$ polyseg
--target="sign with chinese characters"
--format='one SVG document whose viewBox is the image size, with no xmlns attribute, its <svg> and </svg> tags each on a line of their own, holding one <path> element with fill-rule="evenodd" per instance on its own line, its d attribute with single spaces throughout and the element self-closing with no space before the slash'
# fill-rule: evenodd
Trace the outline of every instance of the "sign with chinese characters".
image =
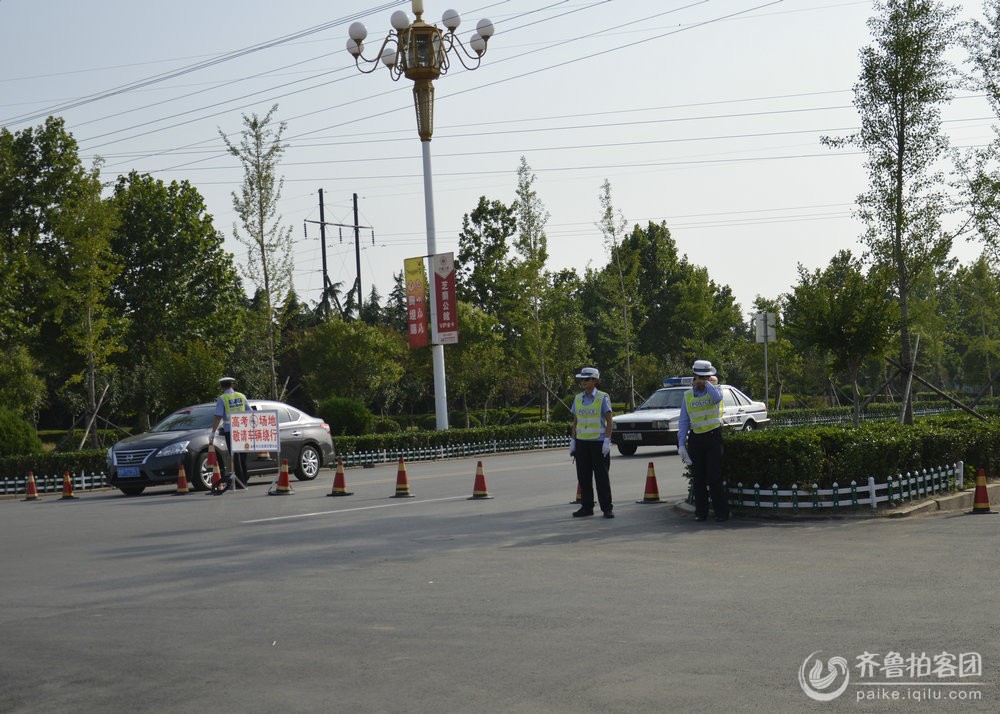
<svg viewBox="0 0 1000 714">
<path fill-rule="evenodd" d="M 256 410 L 245 412 L 234 412 L 230 414 L 231 437 L 232 451 L 237 452 L 255 453 L 264 452 L 280 452 L 280 444 L 278 418 L 278 412 L 274 410 Z"/>
<path fill-rule="evenodd" d="M 428 345 L 426 286 L 424 266 L 422 257 L 404 259 L 404 269 L 406 296 L 407 322 L 408 341 L 410 348 L 424 347 Z"/>
<path fill-rule="evenodd" d="M 434 327 L 433 344 L 457 344 L 458 338 L 456 279 L 454 261 L 454 253 L 450 252 L 435 255 L 431 257 L 433 263 L 435 319 L 432 323 Z"/>
</svg>

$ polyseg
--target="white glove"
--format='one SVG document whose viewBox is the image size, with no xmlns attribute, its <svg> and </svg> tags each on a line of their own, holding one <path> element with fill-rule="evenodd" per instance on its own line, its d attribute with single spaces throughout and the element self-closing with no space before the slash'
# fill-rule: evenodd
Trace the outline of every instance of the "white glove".
<svg viewBox="0 0 1000 714">
<path fill-rule="evenodd" d="M 609 437 L 605 437 L 603 442 L 602 449 L 602 455 L 607 457 L 610 453 L 611 447 L 611 440 Z"/>
<path fill-rule="evenodd" d="M 678 447 L 678 453 L 683 463 L 688 466 L 692 465 L 692 461 L 689 455 L 685 446 L 682 445 Z"/>
<path fill-rule="evenodd" d="M 569 447 L 569 453 L 570 457 L 574 457 L 575 455 L 575 439 L 571 437 Z"/>
</svg>

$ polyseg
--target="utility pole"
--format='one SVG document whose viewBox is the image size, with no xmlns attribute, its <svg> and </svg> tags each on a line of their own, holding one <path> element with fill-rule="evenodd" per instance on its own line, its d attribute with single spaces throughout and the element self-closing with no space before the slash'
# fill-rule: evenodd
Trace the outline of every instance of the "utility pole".
<svg viewBox="0 0 1000 714">
<path fill-rule="evenodd" d="M 319 221 L 305 220 L 304 224 L 314 223 L 320 225 L 323 280 L 323 295 L 321 303 L 324 313 L 329 310 L 328 300 L 332 290 L 332 284 L 328 275 L 326 252 L 326 226 L 336 226 L 342 228 L 353 228 L 355 237 L 357 302 L 359 316 L 362 305 L 360 246 L 360 228 L 372 230 L 372 238 L 374 246 L 374 230 L 372 226 L 359 225 L 358 195 L 353 193 L 353 201 L 354 221 L 353 225 L 325 221 L 325 212 L 323 196 L 323 189 L 319 189 Z M 343 309 L 337 299 L 337 308 L 343 315 Z"/>
</svg>

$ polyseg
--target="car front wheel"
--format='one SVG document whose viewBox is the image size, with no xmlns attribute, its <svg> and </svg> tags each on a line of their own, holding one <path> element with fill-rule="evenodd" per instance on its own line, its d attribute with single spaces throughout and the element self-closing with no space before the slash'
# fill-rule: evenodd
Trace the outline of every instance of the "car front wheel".
<svg viewBox="0 0 1000 714">
<path fill-rule="evenodd" d="M 314 446 L 310 445 L 306 445 L 302 447 L 296 460 L 295 475 L 298 480 L 305 481 L 316 479 L 322 463 L 322 459 L 320 454 Z"/>
<path fill-rule="evenodd" d="M 617 446 L 619 453 L 626 456 L 630 456 L 635 454 L 637 450 L 637 445 L 633 444 L 628 444 L 622 443 Z"/>
<path fill-rule="evenodd" d="M 208 456 L 207 451 L 198 454 L 194 461 L 194 467 L 190 478 L 191 486 L 197 491 L 206 491 L 211 488 L 213 471 L 211 467 L 208 463 Z"/>
</svg>

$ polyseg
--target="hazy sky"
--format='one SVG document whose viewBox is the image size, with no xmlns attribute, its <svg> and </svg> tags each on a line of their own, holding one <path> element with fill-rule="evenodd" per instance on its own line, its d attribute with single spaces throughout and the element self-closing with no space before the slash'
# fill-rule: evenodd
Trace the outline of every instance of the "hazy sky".
<svg viewBox="0 0 1000 714">
<path fill-rule="evenodd" d="M 480 68 L 470 73 L 456 63 L 436 84 L 435 134 L 432 146 L 438 251 L 457 250 L 462 217 L 474 209 L 481 195 L 511 203 L 522 154 L 537 176 L 535 187 L 548 212 L 549 269 L 602 267 L 608 256 L 597 227 L 600 186 L 609 179 L 615 204 L 630 224 L 666 221 L 680 251 L 732 290 L 747 313 L 756 295 L 775 298 L 797 282 L 796 264 L 822 269 L 838 249 L 860 250 L 852 203 L 867 181 L 860 154 L 821 147 L 819 136 L 847 134 L 859 124 L 851 90 L 859 74 L 858 51 L 867 44 L 871 0 L 505 0 L 425 0 L 425 20 L 437 23 L 449 7 L 463 14 L 459 36 L 466 41 L 479 18 L 489 17 L 497 28 Z M 319 231 L 314 223 L 303 236 L 303 221 L 319 219 L 317 189 L 325 190 L 327 222 L 352 223 L 351 194 L 359 195 L 360 222 L 376 230 L 363 232 L 362 281 L 366 300 L 373 281 L 384 297 L 405 258 L 426 253 L 421 155 L 408 80 L 393 82 L 384 67 L 369 76 L 359 73 L 345 48 L 348 24 L 361 19 L 368 27 L 367 55 L 374 56 L 395 9 L 410 10 L 410 2 L 327 0 L 144 3 L 131 0 L 0 0 L 0 125 L 14 131 L 42 123 L 49 113 L 64 117 L 86 163 L 103 156 L 106 181 L 134 169 L 167 181 L 187 179 L 201 192 L 230 249 L 242 263 L 244 250 L 231 236 L 235 217 L 230 196 L 243 177 L 236 160 L 225 153 L 218 128 L 238 141 L 242 113 L 264 114 L 276 102 L 289 147 L 279 169 L 285 180 L 281 210 L 284 222 L 295 227 L 295 286 L 304 300 L 318 301 L 322 284 Z M 988 143 L 993 116 L 982 98 L 962 96 L 946 111 L 946 129 L 958 147 Z M 351 287 L 355 274 L 353 233 L 327 233 L 330 280 Z M 961 243 L 955 253 L 965 263 L 980 255 L 980 246 Z M 964 2 L 965 17 L 981 17 L 982 2 Z"/>
</svg>

